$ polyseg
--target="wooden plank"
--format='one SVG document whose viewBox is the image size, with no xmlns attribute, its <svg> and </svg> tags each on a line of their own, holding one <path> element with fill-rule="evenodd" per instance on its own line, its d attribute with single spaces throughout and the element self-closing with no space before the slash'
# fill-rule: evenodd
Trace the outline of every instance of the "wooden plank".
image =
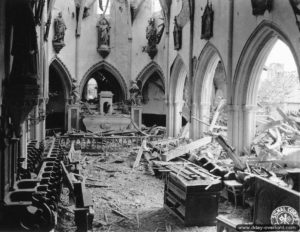
<svg viewBox="0 0 300 232">
<path fill-rule="evenodd" d="M 235 154 L 234 150 L 225 140 L 222 136 L 218 135 L 216 138 L 216 140 L 222 147 L 227 153 L 228 155 L 233 161 L 235 165 L 235 167 L 239 168 L 240 170 L 244 170 L 246 168 L 246 164 L 242 162 L 242 160 Z"/>
<path fill-rule="evenodd" d="M 220 113 L 222 109 L 226 104 L 226 100 L 224 99 L 222 99 L 219 103 L 217 108 L 213 116 L 213 118 L 208 131 L 211 131 L 212 132 L 214 128 Z"/>
<path fill-rule="evenodd" d="M 261 125 L 257 128 L 257 132 L 258 131 L 261 133 L 267 130 L 277 126 L 280 126 L 282 122 L 281 120 L 276 120 L 278 121 L 272 121 L 265 124 Z"/>
<path fill-rule="evenodd" d="M 173 150 L 165 152 L 166 153 L 162 154 L 162 161 L 169 161 L 173 159 L 186 154 L 192 152 L 197 149 L 201 148 L 201 147 L 206 145 L 212 142 L 212 137 L 210 136 L 208 136 L 203 138 L 182 146 L 180 146 Z"/>
<path fill-rule="evenodd" d="M 144 146 L 146 146 L 146 140 L 144 140 L 143 139 L 142 144 L 139 149 L 136 159 L 133 165 L 133 169 L 137 167 L 139 165 L 140 161 L 141 158 L 144 150 Z"/>
<path fill-rule="evenodd" d="M 61 167 L 62 167 L 63 177 L 66 182 L 66 183 L 68 187 L 71 191 L 74 191 L 74 188 L 73 183 L 69 174 L 69 173 L 66 168 L 63 162 L 64 161 L 60 161 Z"/>
<path fill-rule="evenodd" d="M 296 122 L 285 114 L 281 109 L 277 107 L 276 109 L 283 119 L 287 122 L 288 122 L 288 124 L 292 127 L 296 127 L 298 129 L 300 128 L 298 127 Z"/>
</svg>

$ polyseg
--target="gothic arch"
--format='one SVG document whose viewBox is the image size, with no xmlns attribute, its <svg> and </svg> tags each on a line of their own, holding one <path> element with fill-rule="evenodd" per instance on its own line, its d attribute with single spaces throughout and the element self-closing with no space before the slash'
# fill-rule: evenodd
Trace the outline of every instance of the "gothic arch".
<svg viewBox="0 0 300 232">
<path fill-rule="evenodd" d="M 277 26 L 273 22 L 263 21 L 254 31 L 247 41 L 242 52 L 238 62 L 233 81 L 231 101 L 232 107 L 231 119 L 230 120 L 229 136 L 234 146 L 241 150 L 245 147 L 249 146 L 255 133 L 255 115 L 256 103 L 259 79 L 261 73 L 266 60 L 275 42 L 279 39 L 286 43 L 290 49 L 297 65 L 298 72 L 299 74 L 299 60 L 296 54 L 296 50 L 293 45 L 288 36 Z"/>
<path fill-rule="evenodd" d="M 91 74 L 92 74 L 97 71 L 103 69 L 111 73 L 116 79 L 120 85 L 122 89 L 122 95 L 124 100 L 127 99 L 127 93 L 128 91 L 127 86 L 125 80 L 119 71 L 112 65 L 105 61 L 100 61 L 89 68 L 87 72 L 84 75 L 81 81 L 80 82 L 79 90 L 80 96 L 82 96 L 83 90 L 85 85 L 89 79 Z"/>
<path fill-rule="evenodd" d="M 69 71 L 65 65 L 59 58 L 60 57 L 55 56 L 51 61 L 49 67 L 52 66 L 58 73 L 60 77 L 64 87 L 65 94 L 65 98 L 66 100 L 70 98 L 72 87 L 72 79 L 71 75 Z"/>
<path fill-rule="evenodd" d="M 161 68 L 155 61 L 152 61 L 144 67 L 137 76 L 136 80 L 142 82 L 142 88 L 146 82 L 151 75 L 156 72 L 160 77 L 163 83 L 165 90 L 165 78 L 163 72 Z"/>
<path fill-rule="evenodd" d="M 204 47 L 200 54 L 198 58 L 195 75 L 192 92 L 192 116 L 203 121 L 207 121 L 208 118 L 204 116 L 209 115 L 211 102 L 210 103 L 213 89 L 214 74 L 219 61 L 224 65 L 224 63 L 218 50 L 212 43 L 208 42 Z M 192 119 L 192 138 L 200 138 L 206 127 L 193 118 Z"/>
<path fill-rule="evenodd" d="M 171 69 L 169 89 L 168 108 L 167 122 L 168 128 L 168 135 L 171 136 L 177 136 L 180 130 L 181 126 L 181 117 L 180 112 L 182 108 L 183 104 L 183 92 L 185 80 L 187 77 L 187 69 L 180 55 L 178 54 L 174 61 Z"/>
</svg>

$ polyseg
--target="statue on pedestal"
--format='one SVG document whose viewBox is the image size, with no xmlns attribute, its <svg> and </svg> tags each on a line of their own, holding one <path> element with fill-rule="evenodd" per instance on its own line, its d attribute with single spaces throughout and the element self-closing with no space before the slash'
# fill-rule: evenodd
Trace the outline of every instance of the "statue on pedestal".
<svg viewBox="0 0 300 232">
<path fill-rule="evenodd" d="M 161 24 L 157 27 L 162 27 L 158 32 L 155 24 L 155 20 L 154 18 L 150 18 L 148 22 L 150 22 L 149 23 L 146 29 L 146 39 L 148 40 L 148 44 L 143 49 L 143 51 L 147 52 L 151 59 L 153 59 L 157 53 L 158 52 L 157 47 L 156 45 L 160 42 L 164 29 L 165 26 L 164 23 Z"/>
<path fill-rule="evenodd" d="M 78 85 L 77 87 L 76 80 L 74 79 L 72 79 L 72 83 L 71 98 L 71 104 L 75 104 L 79 102 L 80 98 L 78 90 Z"/>
<path fill-rule="evenodd" d="M 110 52 L 110 27 L 109 23 L 105 17 L 102 17 L 97 24 L 98 32 L 98 45 L 97 50 L 104 59 Z"/>
<path fill-rule="evenodd" d="M 141 83 L 140 81 L 136 82 L 138 81 L 132 81 L 131 84 L 131 86 L 129 90 L 130 94 L 130 101 L 132 105 L 141 105 Z"/>
<path fill-rule="evenodd" d="M 182 30 L 181 26 L 178 25 L 177 19 L 175 16 L 174 21 L 174 27 L 173 34 L 174 44 L 174 48 L 175 50 L 179 50 L 181 49 L 182 41 Z"/>
<path fill-rule="evenodd" d="M 59 52 L 65 45 L 64 41 L 65 31 L 67 28 L 65 23 L 62 17 L 62 12 L 59 12 L 57 17 L 54 20 L 54 37 L 52 41 L 54 49 L 56 53 L 60 53 Z"/>
<path fill-rule="evenodd" d="M 202 16 L 202 22 L 201 35 L 201 39 L 204 39 L 209 40 L 213 35 L 213 26 L 214 16 L 214 12 L 212 8 L 212 4 L 207 3 L 206 7 L 205 8 L 204 12 Z"/>
</svg>

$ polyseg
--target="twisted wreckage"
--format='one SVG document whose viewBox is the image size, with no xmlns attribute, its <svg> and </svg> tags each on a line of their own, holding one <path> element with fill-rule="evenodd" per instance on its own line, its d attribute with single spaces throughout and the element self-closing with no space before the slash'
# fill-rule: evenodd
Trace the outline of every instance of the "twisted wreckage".
<svg viewBox="0 0 300 232">
<path fill-rule="evenodd" d="M 160 127 L 145 128 L 140 129 L 135 125 L 133 129 L 113 130 L 98 132 L 73 132 L 61 136 L 49 137 L 46 143 L 38 145 L 34 142 L 28 145 L 28 169 L 20 168 L 18 179 L 10 193 L 5 198 L 7 222 L 12 220 L 22 228 L 31 229 L 50 230 L 57 226 L 57 218 L 62 208 L 74 213 L 75 227 L 81 231 L 90 230 L 95 223 L 101 224 L 100 231 L 109 229 L 113 225 L 96 217 L 91 194 L 87 189 L 109 187 L 108 182 L 99 184 L 98 179 L 85 172 L 87 159 L 89 155 L 97 156 L 93 165 L 99 170 L 110 173 L 114 171 L 95 164 L 99 162 L 104 162 L 102 157 L 113 153 L 117 155 L 121 152 L 134 156 L 134 160 L 130 162 L 132 172 L 139 170 L 144 163 L 146 173 L 164 179 L 163 207 L 185 226 L 217 226 L 217 231 L 238 231 L 239 224 L 254 225 L 269 225 L 273 223 L 271 216 L 275 209 L 282 206 L 292 208 L 299 215 L 300 192 L 299 179 L 300 175 L 299 144 L 299 126 L 298 118 L 292 115 L 287 115 L 278 108 L 281 119 L 276 121 L 271 119 L 258 126 L 257 135 L 254 139 L 251 148 L 241 155 L 237 154 L 235 150 L 225 139 L 224 127 L 217 126 L 219 112 L 216 112 L 206 136 L 198 140 L 192 141 L 182 136 L 175 138 L 164 138 L 164 128 Z M 224 199 L 235 209 L 241 209 L 249 211 L 248 215 L 238 215 L 233 219 L 228 212 L 221 210 Z M 125 220 L 132 221 L 131 217 L 112 201 L 111 213 Z M 293 218 L 294 226 L 298 226 L 297 218 Z M 117 159 L 114 163 L 123 163 L 124 160 Z M 187 134 L 184 128 L 182 135 Z M 138 227 L 141 225 L 137 217 Z M 128 175 L 126 171 L 121 175 Z"/>
</svg>

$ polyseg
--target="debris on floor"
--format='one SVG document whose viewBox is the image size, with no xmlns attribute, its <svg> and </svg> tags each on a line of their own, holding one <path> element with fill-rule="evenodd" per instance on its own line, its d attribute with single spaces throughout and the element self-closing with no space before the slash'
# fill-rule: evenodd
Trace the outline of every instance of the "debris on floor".
<svg viewBox="0 0 300 232">
<path fill-rule="evenodd" d="M 117 151 L 90 149 L 80 151 L 73 148 L 73 156 L 78 158 L 80 172 L 84 177 L 86 189 L 91 193 L 95 211 L 94 231 L 195 231 L 215 231 L 216 218 L 222 225 L 228 220 L 232 222 L 251 223 L 254 217 L 255 197 L 255 177 L 264 178 L 276 186 L 299 191 L 297 180 L 299 172 L 300 162 L 297 156 L 300 150 L 300 124 L 296 119 L 287 115 L 279 109 L 277 110 L 283 119 L 279 120 L 268 119 L 264 124 L 258 124 L 257 133 L 249 149 L 244 149 L 243 154 L 238 154 L 235 148 L 231 146 L 219 129 L 215 130 L 221 110 L 225 103 L 221 101 L 212 119 L 208 133 L 203 138 L 193 141 L 187 138 L 188 131 L 185 127 L 178 138 L 157 138 L 144 136 L 144 134 L 158 134 L 163 128 L 157 127 L 149 128 L 141 132 L 124 131 L 119 133 L 115 131 L 102 132 L 101 136 L 119 136 L 116 141 L 124 140 L 126 136 L 136 136 L 139 132 L 141 136 L 128 146 L 118 147 Z M 206 212 L 207 219 L 201 224 L 199 220 L 199 211 L 189 207 L 187 203 L 192 198 L 195 205 L 210 204 L 203 207 L 214 211 Z M 211 198 L 201 201 L 201 194 L 205 192 L 206 196 L 211 191 Z M 100 145 L 107 144 L 108 140 L 102 139 Z M 81 138 L 85 139 L 85 133 Z"/>
</svg>

